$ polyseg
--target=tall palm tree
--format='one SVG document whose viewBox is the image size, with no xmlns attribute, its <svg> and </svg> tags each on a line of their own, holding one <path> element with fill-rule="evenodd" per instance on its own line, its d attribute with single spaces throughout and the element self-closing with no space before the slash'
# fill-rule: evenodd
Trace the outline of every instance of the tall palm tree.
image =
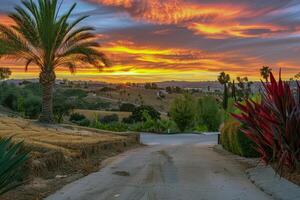
<svg viewBox="0 0 300 200">
<path fill-rule="evenodd" d="M 268 79 L 272 70 L 271 68 L 267 66 L 263 66 L 260 70 L 260 73 L 262 77 L 266 80 L 267 83 L 268 81 Z"/>
<path fill-rule="evenodd" d="M 228 106 L 228 86 L 227 88 L 228 83 L 230 80 L 230 75 L 225 73 L 226 72 L 221 72 L 219 76 L 218 75 L 218 80 L 220 84 L 224 86 L 224 91 L 223 95 L 224 93 L 223 102 L 223 108 L 226 110 Z"/>
<path fill-rule="evenodd" d="M 89 65 L 99 68 L 107 66 L 108 62 L 103 53 L 99 52 L 96 48 L 100 46 L 96 41 L 96 36 L 93 32 L 93 27 L 85 26 L 78 27 L 78 24 L 88 17 L 83 15 L 70 23 L 69 19 L 76 5 L 74 3 L 66 13 L 60 13 L 61 2 L 59 5 L 57 0 L 22 0 L 22 6 L 16 6 L 14 11 L 9 16 L 16 24 L 10 27 L 0 25 L 0 57 L 8 57 L 20 60 L 21 59 L 25 61 L 25 71 L 32 64 L 39 67 L 40 71 L 39 78 L 43 93 L 42 100 L 43 103 L 40 121 L 48 123 L 53 122 L 53 89 L 56 78 L 56 71 L 58 67 L 65 67 L 69 69 L 71 73 L 75 72 L 77 66 L 82 64 Z"/>
</svg>

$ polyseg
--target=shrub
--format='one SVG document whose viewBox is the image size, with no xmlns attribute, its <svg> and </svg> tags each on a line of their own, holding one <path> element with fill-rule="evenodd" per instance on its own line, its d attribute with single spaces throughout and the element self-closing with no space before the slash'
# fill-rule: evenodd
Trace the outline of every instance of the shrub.
<svg viewBox="0 0 300 200">
<path fill-rule="evenodd" d="M 53 111 L 53 112 L 55 119 L 56 122 L 59 123 L 63 122 L 63 117 L 69 115 L 70 113 L 74 108 L 74 106 L 70 103 L 64 101 L 60 101 L 54 100 Z"/>
<path fill-rule="evenodd" d="M 127 118 L 125 118 L 124 117 L 123 122 L 127 123 L 131 123 L 138 122 L 146 121 L 145 114 L 143 113 L 147 113 L 151 119 L 158 120 L 160 119 L 160 113 L 157 111 L 151 106 L 146 105 L 142 105 L 136 108 L 135 108 L 131 115 Z"/>
<path fill-rule="evenodd" d="M 122 103 L 119 108 L 120 111 L 127 112 L 133 112 L 136 107 L 134 104 L 128 103 Z"/>
<path fill-rule="evenodd" d="M 113 114 L 111 115 L 103 116 L 100 120 L 100 122 L 105 124 L 109 123 L 118 122 L 119 120 L 119 118 L 117 114 Z"/>
<path fill-rule="evenodd" d="M 28 153 L 26 152 L 20 152 L 20 148 L 21 149 L 23 145 L 22 143 L 12 144 L 11 139 L 11 138 L 8 139 L 2 138 L 0 140 L 0 195 L 20 185 L 20 179 L 24 176 L 24 172 L 20 170 L 20 169 L 28 159 Z"/>
<path fill-rule="evenodd" d="M 194 123 L 195 118 L 196 114 L 195 109 L 196 111 L 196 104 L 194 99 L 191 94 L 186 94 L 184 95 L 179 97 L 174 100 L 171 105 L 170 112 L 171 117 L 177 125 L 179 129 L 182 133 L 184 131 L 189 127 L 191 127 Z"/>
<path fill-rule="evenodd" d="M 90 127 L 97 128 L 97 129 L 113 131 L 120 132 L 124 132 L 129 130 L 129 125 L 121 122 L 114 122 L 106 124 L 101 123 L 98 119 L 94 120 L 90 125 Z"/>
<path fill-rule="evenodd" d="M 245 136 L 245 135 L 241 130 L 241 124 L 237 121 L 231 118 L 225 122 L 223 127 L 221 130 L 221 143 L 224 148 L 229 151 L 235 154 L 246 157 L 258 157 L 258 154 L 255 149 L 255 143 Z"/>
<path fill-rule="evenodd" d="M 36 119 L 39 115 L 41 111 L 42 105 L 41 99 L 39 97 L 35 96 L 30 96 L 24 100 L 24 106 L 23 111 L 24 109 L 24 115 L 32 119 Z"/>
<path fill-rule="evenodd" d="M 77 113 L 72 113 L 70 116 L 69 120 L 72 122 L 80 121 L 86 119 L 86 118 L 83 114 Z"/>
<path fill-rule="evenodd" d="M 206 96 L 208 97 L 203 97 L 203 98 L 199 100 L 198 105 L 199 109 L 198 116 L 199 125 L 200 124 L 207 127 L 208 131 L 218 131 L 220 125 L 223 119 L 224 114 L 220 108 L 219 104 L 218 103 L 215 98 L 211 96 Z"/>
<path fill-rule="evenodd" d="M 89 120 L 85 118 L 85 119 L 80 120 L 78 121 L 74 121 L 74 123 L 80 126 L 90 126 L 91 123 L 90 120 Z"/>
<path fill-rule="evenodd" d="M 5 91 L 4 90 L 1 98 L 1 104 L 5 107 L 7 107 L 14 111 L 17 111 L 18 107 L 18 103 L 17 101 L 19 100 L 17 100 L 20 95 L 19 94 L 17 90 L 13 89 L 9 89 Z"/>
<path fill-rule="evenodd" d="M 245 104 L 239 103 L 236 105 L 242 112 L 240 115 L 234 114 L 232 115 L 246 126 L 243 131 L 250 139 L 256 143 L 257 150 L 260 154 L 262 160 L 267 164 L 274 162 L 277 164 L 277 172 L 281 172 L 284 166 L 291 170 L 300 168 L 300 114 L 300 87 L 298 83 L 296 94 L 294 95 L 292 90 L 288 82 L 283 82 L 280 76 L 278 83 L 275 79 L 272 73 L 270 73 L 270 78 L 271 82 L 264 84 L 264 90 L 262 93 L 262 97 L 261 102 L 255 102 L 247 99 Z"/>
</svg>

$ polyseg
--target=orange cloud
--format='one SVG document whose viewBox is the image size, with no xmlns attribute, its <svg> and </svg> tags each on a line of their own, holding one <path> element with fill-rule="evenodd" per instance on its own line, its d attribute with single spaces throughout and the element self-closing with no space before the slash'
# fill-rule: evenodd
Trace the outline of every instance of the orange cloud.
<svg viewBox="0 0 300 200">
<path fill-rule="evenodd" d="M 208 38 L 221 39 L 232 37 L 250 38 L 253 37 L 265 37 L 281 32 L 286 31 L 285 27 L 281 27 L 273 25 L 269 25 L 255 24 L 245 25 L 237 23 L 221 24 L 213 24 L 195 23 L 191 23 L 188 27 L 195 32 L 200 35 L 203 35 Z"/>
<path fill-rule="evenodd" d="M 232 5 L 216 4 L 208 4 L 210 5 L 202 4 L 195 4 L 182 0 L 142 0 L 138 1 L 134 0 L 88 0 L 91 2 L 98 3 L 103 5 L 116 7 L 121 8 L 126 10 L 130 15 L 139 20 L 144 20 L 152 23 L 165 24 L 176 24 L 196 19 L 206 20 L 210 18 L 218 17 L 223 19 L 226 18 L 232 18 L 242 11 L 243 8 L 236 6 Z"/>
</svg>

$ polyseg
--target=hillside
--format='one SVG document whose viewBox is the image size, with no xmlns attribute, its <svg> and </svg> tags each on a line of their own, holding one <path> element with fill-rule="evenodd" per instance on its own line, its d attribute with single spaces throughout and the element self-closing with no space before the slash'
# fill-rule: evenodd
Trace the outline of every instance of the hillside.
<svg viewBox="0 0 300 200">
<path fill-rule="evenodd" d="M 99 169 L 101 161 L 110 156 L 112 156 L 138 143 L 138 135 L 133 133 L 117 133 L 93 129 L 67 125 L 51 125 L 45 126 L 33 121 L 26 120 L 19 118 L 11 118 L 0 114 L 0 137 L 12 137 L 15 142 L 23 141 L 25 150 L 31 150 L 30 155 L 31 159 L 24 170 L 28 172 L 28 184 L 17 189 L 7 194 L 3 199 L 30 200 L 37 200 L 56 190 L 66 183 L 90 173 Z"/>
</svg>

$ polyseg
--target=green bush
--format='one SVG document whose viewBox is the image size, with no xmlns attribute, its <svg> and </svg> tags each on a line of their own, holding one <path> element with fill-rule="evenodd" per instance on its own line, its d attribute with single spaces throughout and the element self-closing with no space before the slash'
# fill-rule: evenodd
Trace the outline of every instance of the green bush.
<svg viewBox="0 0 300 200">
<path fill-rule="evenodd" d="M 83 114 L 77 113 L 72 113 L 70 116 L 69 120 L 72 122 L 76 121 L 80 121 L 86 119 L 86 118 Z"/>
<path fill-rule="evenodd" d="M 197 114 L 198 114 L 198 122 L 200 126 L 208 128 L 207 129 L 207 131 L 218 131 L 219 129 L 219 127 L 223 120 L 224 113 L 220 106 L 214 97 L 210 96 L 207 96 L 200 99 L 199 98 L 198 106 L 199 110 Z"/>
<path fill-rule="evenodd" d="M 125 123 L 119 122 L 114 122 L 106 124 L 102 123 L 97 119 L 95 119 L 90 125 L 90 127 L 99 129 L 104 130 L 114 131 L 119 132 L 124 132 L 129 130 L 129 125 Z"/>
<path fill-rule="evenodd" d="M 101 123 L 105 124 L 117 122 L 119 121 L 119 118 L 117 114 L 110 114 L 112 115 L 107 115 L 102 117 L 100 120 Z"/>
<path fill-rule="evenodd" d="M 195 121 L 196 113 L 196 105 L 195 100 L 191 94 L 186 94 L 177 98 L 173 101 L 171 105 L 170 112 L 171 117 L 173 120 L 177 125 L 177 126 L 181 132 L 185 131 L 188 128 L 194 125 Z"/>
<path fill-rule="evenodd" d="M 78 121 L 74 121 L 74 123 L 80 126 L 90 126 L 91 123 L 90 120 L 89 120 L 85 118 L 85 119 L 80 120 Z"/>
<path fill-rule="evenodd" d="M 223 127 L 221 130 L 221 143 L 224 148 L 225 149 L 235 154 L 245 157 L 257 157 L 259 156 L 255 149 L 255 145 L 250 139 L 246 137 L 244 133 L 240 130 L 242 126 L 239 122 L 231 118 L 225 122 Z"/>
<path fill-rule="evenodd" d="M 37 119 L 41 111 L 42 105 L 41 99 L 39 97 L 35 96 L 29 96 L 29 97 L 25 99 L 23 105 L 24 103 L 23 111 L 24 109 L 24 115 L 29 118 L 32 119 Z"/>
<path fill-rule="evenodd" d="M 123 121 L 125 123 L 132 123 L 146 121 L 145 114 L 146 112 L 152 119 L 156 120 L 160 120 L 160 113 L 151 106 L 146 105 L 142 105 L 134 109 L 132 113 L 128 118 L 124 118 Z"/>
</svg>

